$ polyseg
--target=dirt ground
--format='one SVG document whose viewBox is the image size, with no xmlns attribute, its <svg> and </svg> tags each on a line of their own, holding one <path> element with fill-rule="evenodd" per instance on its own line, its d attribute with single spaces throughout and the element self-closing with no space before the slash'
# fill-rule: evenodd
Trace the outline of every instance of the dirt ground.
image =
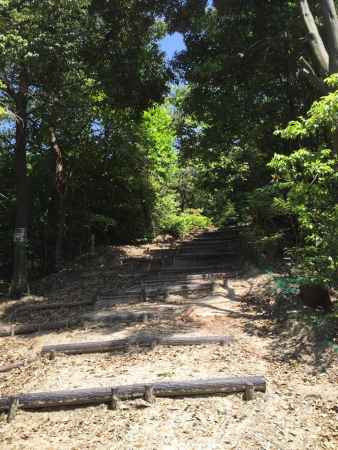
<svg viewBox="0 0 338 450">
<path fill-rule="evenodd" d="M 275 296 L 273 275 L 250 269 L 241 275 L 219 280 L 210 291 L 200 295 L 181 294 L 172 296 L 164 302 L 112 306 L 113 311 L 157 311 L 159 318 L 144 323 L 97 326 L 85 323 L 71 329 L 20 336 L 0 338 L 0 366 L 38 355 L 41 345 L 111 339 L 147 333 L 165 335 L 228 335 L 235 339 L 230 346 L 157 347 L 151 350 L 134 347 L 125 352 L 77 355 L 59 355 L 53 360 L 40 356 L 25 367 L 0 374 L 0 396 L 20 393 L 115 385 L 166 380 L 189 380 L 215 377 L 247 375 L 263 375 L 267 381 L 267 393 L 256 393 L 253 401 L 245 402 L 239 394 L 198 398 L 158 399 L 151 407 L 143 400 L 124 401 L 116 412 L 104 405 L 73 409 L 32 412 L 19 410 L 14 421 L 8 424 L 6 414 L 0 415 L 0 450 L 34 449 L 55 450 L 95 449 L 198 450 L 212 449 L 261 450 L 338 449 L 337 415 L 338 411 L 338 366 L 334 346 L 327 345 L 327 335 L 318 336 L 301 320 L 300 310 L 279 311 Z M 98 256 L 87 256 L 62 272 L 41 282 L 34 290 L 40 289 L 41 296 L 27 296 L 20 304 L 27 304 L 28 310 L 14 314 L 19 301 L 0 300 L 0 323 L 7 324 L 14 318 L 19 323 L 56 320 L 86 314 L 98 314 L 96 306 L 29 312 L 29 306 L 39 303 L 81 301 L 131 286 L 142 276 L 133 265 L 135 259 L 171 248 L 178 244 L 169 241 L 146 246 L 103 249 Z"/>
</svg>

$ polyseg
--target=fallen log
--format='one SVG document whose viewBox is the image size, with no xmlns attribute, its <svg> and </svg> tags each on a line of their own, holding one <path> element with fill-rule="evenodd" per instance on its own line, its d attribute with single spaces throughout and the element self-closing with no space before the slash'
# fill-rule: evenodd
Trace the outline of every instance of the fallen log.
<svg viewBox="0 0 338 450">
<path fill-rule="evenodd" d="M 117 322 L 131 322 L 144 321 L 155 318 L 155 314 L 148 312 L 142 312 L 138 313 L 126 313 L 112 314 L 99 317 L 97 316 L 84 315 L 79 318 L 60 321 L 56 321 L 52 323 L 35 323 L 27 325 L 18 325 L 12 324 L 12 325 L 0 328 L 0 337 L 5 337 L 26 334 L 31 334 L 36 332 L 57 330 L 65 328 L 69 328 L 75 326 L 80 325 L 85 322 L 94 322 L 98 325 L 105 325 Z"/>
<path fill-rule="evenodd" d="M 4 397 L 0 397 L 0 411 L 9 411 L 13 401 L 18 401 L 20 409 L 30 410 L 56 407 L 55 408 L 74 406 L 91 405 L 105 403 L 111 404 L 113 394 L 120 400 L 143 398 L 147 389 L 151 388 L 152 392 L 155 397 L 174 397 L 199 396 L 245 392 L 248 385 L 253 386 L 255 391 L 266 392 L 266 381 L 264 377 L 260 376 L 250 376 L 246 377 L 232 377 L 211 379 L 190 381 L 172 382 L 162 382 L 128 385 L 70 390 L 21 394 L 14 396 Z"/>
<path fill-rule="evenodd" d="M 124 339 L 86 342 L 64 344 L 52 345 L 47 345 L 42 347 L 41 352 L 43 354 L 54 352 L 58 352 L 66 354 L 77 354 L 101 352 L 110 352 L 114 350 L 126 350 L 131 346 L 152 347 L 157 345 L 168 346 L 200 345 L 209 344 L 220 344 L 224 345 L 229 344 L 234 340 L 229 336 L 211 336 L 193 337 L 189 336 L 175 337 L 145 336 L 139 336 Z"/>
</svg>

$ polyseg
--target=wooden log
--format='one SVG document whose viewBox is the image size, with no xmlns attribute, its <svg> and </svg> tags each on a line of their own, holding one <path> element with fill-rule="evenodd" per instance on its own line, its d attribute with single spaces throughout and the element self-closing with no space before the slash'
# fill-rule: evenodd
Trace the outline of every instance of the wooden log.
<svg viewBox="0 0 338 450">
<path fill-rule="evenodd" d="M 145 288 L 141 290 L 133 291 L 127 291 L 122 294 L 108 295 L 98 296 L 98 302 L 103 302 L 108 301 L 112 304 L 121 304 L 130 303 L 134 299 L 136 303 L 143 302 L 147 302 L 156 301 L 156 297 L 163 295 L 177 294 L 184 293 L 191 293 L 195 292 L 204 291 L 212 288 L 212 283 L 207 283 L 196 285 L 189 284 L 178 286 L 171 287 L 169 284 L 166 288 L 154 286 Z"/>
<path fill-rule="evenodd" d="M 248 377 L 232 377 L 178 382 L 172 381 L 153 383 L 143 383 L 131 385 L 124 385 L 113 387 L 106 387 L 82 389 L 58 391 L 30 393 L 7 397 L 0 397 L 0 411 L 9 411 L 11 405 L 14 400 L 18 400 L 21 409 L 31 410 L 38 409 L 100 404 L 105 403 L 112 404 L 112 392 L 120 400 L 124 400 L 140 398 L 144 398 L 145 392 L 147 388 L 151 387 L 153 391 L 153 395 L 157 397 L 175 397 L 198 396 L 226 394 L 244 392 L 248 384 L 254 385 L 255 391 L 266 392 L 266 381 L 264 377 L 260 376 L 250 376 Z"/>
<path fill-rule="evenodd" d="M 94 322 L 98 325 L 104 325 L 119 322 L 134 322 L 143 321 L 146 315 L 148 320 L 155 318 L 155 314 L 141 312 L 139 313 L 129 313 L 109 314 L 100 316 L 94 315 L 84 315 L 80 318 L 61 321 L 57 321 L 52 323 L 35 323 L 27 325 L 12 325 L 0 328 L 0 337 L 14 336 L 15 335 L 30 334 L 42 331 L 49 331 L 62 329 L 80 325 L 84 322 Z"/>
<path fill-rule="evenodd" d="M 234 269 L 233 263 L 229 263 L 221 265 L 215 265 L 217 266 L 212 265 L 208 266 L 209 265 L 200 266 L 196 265 L 196 266 L 191 265 L 173 266 L 167 268 L 162 271 L 160 275 L 171 274 L 192 274 L 196 273 L 200 274 L 213 272 L 212 273 L 218 272 L 216 273 L 224 272 L 230 269 Z M 232 271 L 238 273 L 239 266 L 238 268 Z"/>
<path fill-rule="evenodd" d="M 131 346 L 150 347 L 150 348 L 156 345 L 169 346 L 181 346 L 217 344 L 226 345 L 233 342 L 233 338 L 229 336 L 204 336 L 200 337 L 188 336 L 177 337 L 173 336 L 167 337 L 154 336 L 148 335 L 129 338 L 114 340 L 94 341 L 75 343 L 48 345 L 42 347 L 41 352 L 42 354 L 54 352 L 58 352 L 66 354 L 77 354 L 103 352 L 110 352 L 116 350 L 126 350 Z"/>
<path fill-rule="evenodd" d="M 145 278 L 145 283 L 149 284 L 150 282 L 155 284 L 160 283 L 166 284 L 171 283 L 186 283 L 202 281 L 206 281 L 216 279 L 221 279 L 230 278 L 236 276 L 238 272 L 214 272 L 210 271 L 206 273 L 187 274 L 183 274 L 179 271 L 177 271 L 177 274 L 162 273 L 163 276 L 154 278 Z"/>
<path fill-rule="evenodd" d="M 207 258 L 218 257 L 222 256 L 227 257 L 231 256 L 231 257 L 235 256 L 239 253 L 233 249 L 212 249 L 206 248 L 208 249 L 194 248 L 182 248 L 178 255 L 176 257 L 176 261 L 182 258 Z"/>
<path fill-rule="evenodd" d="M 14 315 L 15 314 L 19 312 L 33 312 L 46 310 L 50 310 L 66 308 L 80 307 L 93 305 L 95 301 L 95 299 L 88 301 L 73 302 L 67 303 L 61 303 L 57 302 L 48 304 L 41 304 L 25 305 L 21 305 L 14 310 L 12 314 Z"/>
<path fill-rule="evenodd" d="M 71 320 L 56 321 L 52 323 L 34 323 L 27 325 L 12 325 L 5 327 L 0 327 L 0 337 L 14 336 L 16 335 L 29 334 L 41 331 L 49 331 L 56 330 L 73 326 L 77 325 L 81 323 L 81 319 L 73 319 Z"/>
</svg>

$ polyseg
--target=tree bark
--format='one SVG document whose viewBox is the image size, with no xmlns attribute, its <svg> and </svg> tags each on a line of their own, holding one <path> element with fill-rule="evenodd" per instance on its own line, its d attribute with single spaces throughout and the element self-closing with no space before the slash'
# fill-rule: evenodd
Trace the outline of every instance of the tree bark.
<svg viewBox="0 0 338 450">
<path fill-rule="evenodd" d="M 28 213 L 28 190 L 27 167 L 26 144 L 27 105 L 27 101 L 26 97 L 27 91 L 27 85 L 21 80 L 19 91 L 15 96 L 16 108 L 15 164 L 16 178 L 16 215 L 15 228 L 13 238 L 13 247 L 14 255 L 12 280 L 10 290 L 10 295 L 14 298 L 19 298 L 27 291 L 28 285 L 27 262 L 27 235 Z"/>
<path fill-rule="evenodd" d="M 244 392 L 249 384 L 255 391 L 266 392 L 266 381 L 264 377 L 258 376 L 249 376 L 247 377 L 232 377 L 190 381 L 149 383 L 143 384 L 125 385 L 113 387 L 107 387 L 61 391 L 44 392 L 21 394 L 17 396 L 5 397 L 0 398 L 0 410 L 4 411 L 8 411 L 13 401 L 17 399 L 21 408 L 29 410 L 55 407 L 57 408 L 69 406 L 87 405 L 105 403 L 111 403 L 113 393 L 117 396 L 119 400 L 126 400 L 130 399 L 143 398 L 147 388 L 152 388 L 155 397 L 171 397 L 198 396 Z"/>
<path fill-rule="evenodd" d="M 64 168 L 62 154 L 60 147 L 58 144 L 54 128 L 49 128 L 51 144 L 53 152 L 53 167 L 55 171 L 54 175 L 55 177 L 55 190 L 54 194 L 55 200 L 55 206 L 57 219 L 55 249 L 54 269 L 57 270 L 61 269 L 63 261 L 63 243 L 65 223 L 65 204 L 64 200 L 65 188 Z"/>
</svg>

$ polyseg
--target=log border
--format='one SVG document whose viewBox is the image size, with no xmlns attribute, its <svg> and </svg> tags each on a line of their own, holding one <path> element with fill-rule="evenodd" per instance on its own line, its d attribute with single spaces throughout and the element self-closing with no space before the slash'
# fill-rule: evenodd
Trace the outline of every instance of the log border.
<svg viewBox="0 0 338 450">
<path fill-rule="evenodd" d="M 155 397 L 170 397 L 168 398 L 214 395 L 220 395 L 245 392 L 248 385 L 254 386 L 255 392 L 266 392 L 266 381 L 264 377 L 260 376 L 249 376 L 247 377 L 238 377 L 214 378 L 201 380 L 181 381 L 169 381 L 105 387 L 45 392 L 29 393 L 6 397 L 0 397 L 0 411 L 9 411 L 11 406 L 16 399 L 22 410 L 33 410 L 51 408 L 58 408 L 106 403 L 112 404 L 112 393 L 120 400 L 127 400 L 131 399 L 144 398 L 145 392 L 151 388 Z"/>
</svg>

